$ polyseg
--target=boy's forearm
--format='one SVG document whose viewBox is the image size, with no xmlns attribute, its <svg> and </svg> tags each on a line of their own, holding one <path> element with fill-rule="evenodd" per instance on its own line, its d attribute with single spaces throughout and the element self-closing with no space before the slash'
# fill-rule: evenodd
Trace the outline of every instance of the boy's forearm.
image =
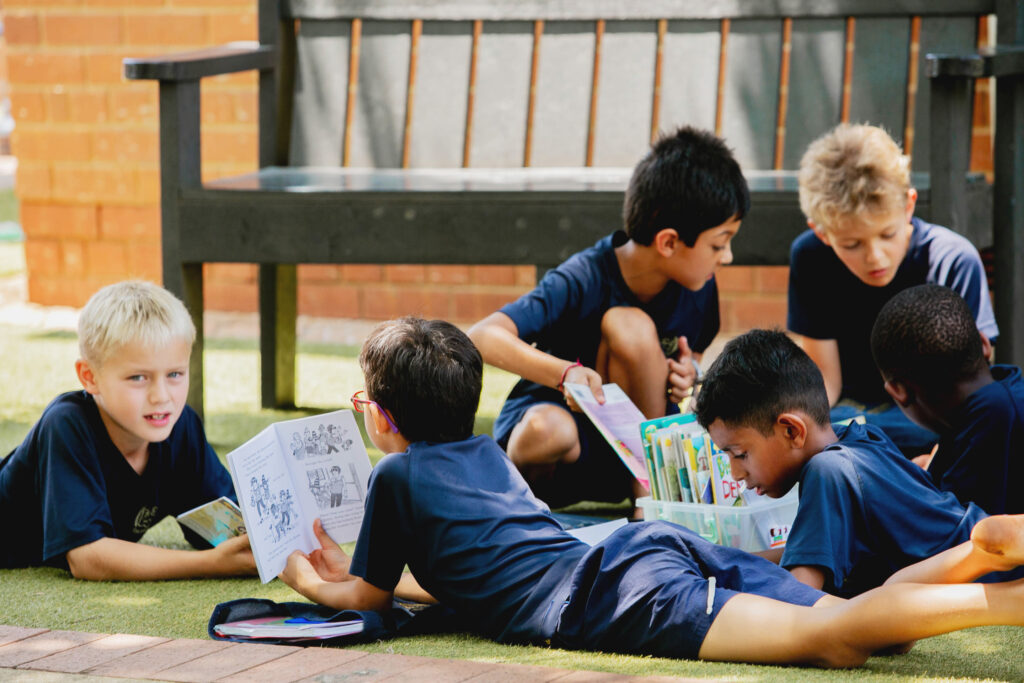
<svg viewBox="0 0 1024 683">
<path fill-rule="evenodd" d="M 220 567 L 212 550 L 194 551 L 162 548 L 111 538 L 104 538 L 71 550 L 66 555 L 70 571 L 75 578 L 90 580 L 152 580 L 207 577 L 229 575 L 235 573 Z"/>
<path fill-rule="evenodd" d="M 358 578 L 349 581 L 335 582 L 317 580 L 307 584 L 303 584 L 293 587 L 303 596 L 319 604 L 328 606 L 340 610 L 379 610 L 391 607 L 392 603 L 393 593 L 381 590 Z"/>
<path fill-rule="evenodd" d="M 565 368 L 567 360 L 558 358 L 542 351 L 520 339 L 514 322 L 503 313 L 495 313 L 476 324 L 469 330 L 468 334 L 480 352 L 484 362 L 520 376 L 527 380 L 546 386 L 555 387 L 559 381 Z"/>
<path fill-rule="evenodd" d="M 794 577 L 803 583 L 819 590 L 823 589 L 825 581 L 825 575 L 823 570 L 815 566 L 803 565 L 805 566 L 795 566 L 788 569 Z"/>
</svg>

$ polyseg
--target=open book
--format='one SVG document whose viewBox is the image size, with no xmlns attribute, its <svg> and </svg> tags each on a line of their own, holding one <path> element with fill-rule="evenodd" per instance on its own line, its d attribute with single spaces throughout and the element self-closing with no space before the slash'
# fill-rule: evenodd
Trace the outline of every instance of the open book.
<svg viewBox="0 0 1024 683">
<path fill-rule="evenodd" d="M 282 571 L 291 552 L 297 549 L 307 553 L 319 547 L 312 529 L 313 521 L 319 516 L 326 531 L 338 544 L 356 540 L 363 517 L 366 488 L 371 468 L 370 461 L 351 410 L 339 411 L 272 424 L 226 456 L 262 583 L 269 582 Z"/>
<path fill-rule="evenodd" d="M 190 529 L 212 545 L 216 546 L 227 539 L 245 532 L 244 522 L 240 508 L 229 498 L 222 496 L 214 500 L 177 515 L 176 519 L 182 525 Z"/>
<path fill-rule="evenodd" d="M 568 390 L 582 411 L 586 414 L 634 477 L 646 488 L 650 491 L 650 486 L 643 454 L 644 450 L 637 426 L 646 419 L 637 407 L 617 384 L 612 383 L 603 385 L 606 402 L 599 405 L 588 385 L 567 383 L 563 386 Z"/>
</svg>

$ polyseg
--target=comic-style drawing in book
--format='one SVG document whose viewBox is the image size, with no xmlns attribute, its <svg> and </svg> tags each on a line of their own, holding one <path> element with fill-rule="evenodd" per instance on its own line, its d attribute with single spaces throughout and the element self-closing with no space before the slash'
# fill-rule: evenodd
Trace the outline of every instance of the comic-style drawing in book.
<svg viewBox="0 0 1024 683">
<path fill-rule="evenodd" d="M 339 544 L 356 540 L 363 516 L 366 487 L 371 468 L 368 456 L 351 410 L 340 410 L 331 413 L 275 423 L 229 454 L 227 460 L 261 579 L 266 584 L 282 571 L 291 552 L 297 549 L 307 553 L 319 546 L 312 532 L 313 520 L 319 517 L 329 535 Z"/>
<path fill-rule="evenodd" d="M 195 532 L 206 541 L 215 546 L 229 538 L 245 533 L 245 526 L 240 508 L 229 498 L 223 496 L 180 514 L 176 518 L 179 523 Z"/>
<path fill-rule="evenodd" d="M 579 384 L 565 383 L 565 387 L 582 410 L 597 428 L 635 478 L 650 491 L 650 485 L 644 460 L 644 449 L 637 426 L 646 418 L 618 385 L 613 383 L 603 385 L 605 404 L 599 404 L 588 386 Z"/>
</svg>

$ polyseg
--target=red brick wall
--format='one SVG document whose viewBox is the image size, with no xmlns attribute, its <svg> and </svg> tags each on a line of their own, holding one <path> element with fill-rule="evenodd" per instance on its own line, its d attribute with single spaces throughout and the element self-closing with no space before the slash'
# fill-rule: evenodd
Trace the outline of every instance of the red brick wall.
<svg viewBox="0 0 1024 683">
<path fill-rule="evenodd" d="M 12 108 L 17 125 L 11 143 L 19 162 L 17 181 L 28 266 L 29 298 L 37 303 L 79 306 L 101 285 L 131 276 L 160 280 L 157 84 L 123 80 L 121 59 L 255 38 L 255 0 L 3 0 Z M 299 313 L 310 315 L 384 319 L 408 312 L 460 321 L 472 322 L 529 289 L 534 281 L 533 268 L 478 266 L 311 266 L 300 266 Z M 255 80 L 251 73 L 204 80 L 202 88 L 203 174 L 208 178 L 250 171 L 256 167 Z M 784 325 L 787 268 L 729 267 L 721 273 L 723 331 L 737 332 L 755 325 Z M 207 307 L 222 310 L 256 310 L 255 266 L 217 264 L 207 267 Z M 989 147 L 987 101 L 981 93 L 974 161 L 983 169 Z"/>
</svg>

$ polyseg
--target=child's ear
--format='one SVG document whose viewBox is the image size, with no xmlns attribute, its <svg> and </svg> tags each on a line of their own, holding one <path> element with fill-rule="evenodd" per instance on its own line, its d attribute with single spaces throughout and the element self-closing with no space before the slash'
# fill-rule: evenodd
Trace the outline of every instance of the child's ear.
<svg viewBox="0 0 1024 683">
<path fill-rule="evenodd" d="M 676 230 L 672 228 L 664 228 L 655 233 L 651 245 L 664 257 L 670 256 L 674 253 L 680 242 L 678 234 Z"/>
<path fill-rule="evenodd" d="M 375 431 L 379 434 L 393 433 L 393 429 L 384 414 L 383 409 L 374 404 L 370 404 L 366 408 L 370 413 L 372 417 Z"/>
<path fill-rule="evenodd" d="M 85 391 L 90 394 L 97 395 L 99 392 L 95 377 L 95 371 L 88 361 L 79 358 L 75 363 L 75 368 L 76 374 Z"/>
<path fill-rule="evenodd" d="M 910 187 L 907 192 L 906 217 L 908 224 L 913 215 L 918 195 L 916 188 Z"/>
<path fill-rule="evenodd" d="M 819 240 L 826 244 L 826 245 L 831 246 L 827 236 L 826 232 L 813 221 L 808 219 L 807 223 L 808 227 L 812 230 Z"/>
<path fill-rule="evenodd" d="M 979 335 L 981 339 L 982 345 L 983 354 L 987 361 L 991 362 L 993 354 L 993 346 L 991 342 L 988 338 L 984 333 L 979 331 Z"/>
<path fill-rule="evenodd" d="M 776 432 L 788 441 L 793 448 L 802 448 L 806 440 L 808 431 L 806 422 L 800 414 L 792 413 L 782 413 L 776 419 Z"/>
<path fill-rule="evenodd" d="M 901 407 L 908 407 L 913 401 L 913 394 L 907 386 L 902 382 L 898 380 L 886 380 L 884 384 L 885 390 L 892 398 L 895 403 Z"/>
</svg>

